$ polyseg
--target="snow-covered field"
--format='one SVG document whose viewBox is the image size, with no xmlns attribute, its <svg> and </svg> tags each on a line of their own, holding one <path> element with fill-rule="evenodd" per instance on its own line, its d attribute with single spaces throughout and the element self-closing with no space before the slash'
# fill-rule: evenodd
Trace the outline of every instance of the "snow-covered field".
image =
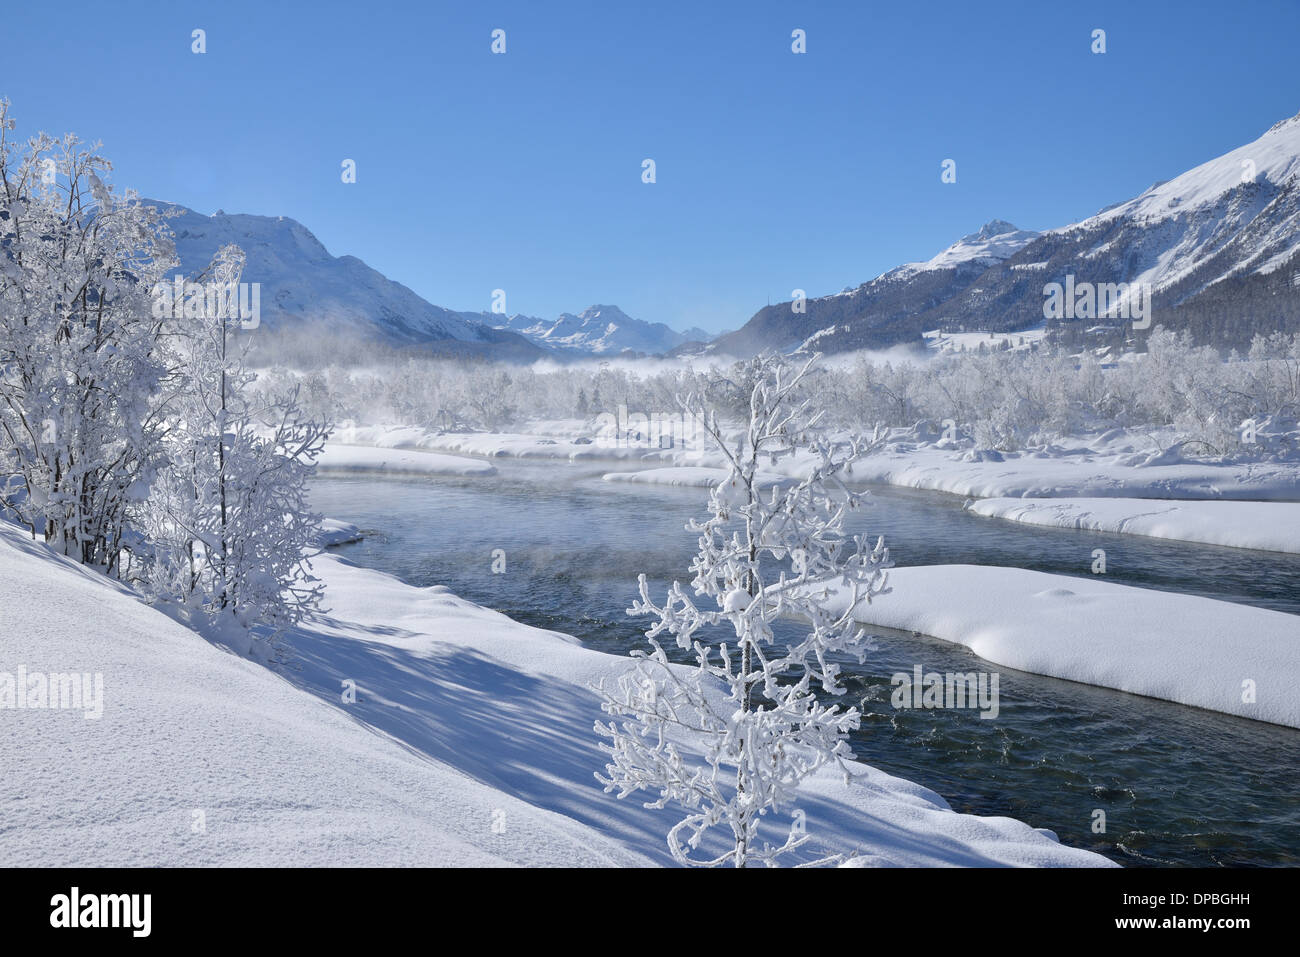
<svg viewBox="0 0 1300 957">
<path fill-rule="evenodd" d="M 1100 498 L 1079 498 L 1036 500 L 1009 498 L 993 498 L 975 502 L 969 509 L 976 514 L 1035 525 L 1130 534 L 1234 547 L 1300 554 L 1300 503 L 1284 502 L 1210 501 L 1159 501 L 1150 499 Z"/>
<path fill-rule="evenodd" d="M 1300 725 L 1300 617 L 1245 605 L 1015 568 L 962 565 L 903 567 L 889 572 L 893 591 L 859 607 L 854 616 L 864 623 L 925 634 L 966 646 L 991 664 L 1128 692 L 1293 727 Z"/>
<path fill-rule="evenodd" d="M 946 332 L 938 329 L 924 332 L 923 335 L 927 348 L 937 353 L 977 352 L 982 345 L 985 349 L 1025 349 L 1042 340 L 1045 335 L 1045 327 L 1039 326 L 1034 328 L 1022 330 L 1013 333 L 981 331 L 967 332 Z"/>
<path fill-rule="evenodd" d="M 672 815 L 604 794 L 591 774 L 603 764 L 592 726 L 601 713 L 590 683 L 626 665 L 626 660 L 583 648 L 569 637 L 528 627 L 453 596 L 444 587 L 418 589 L 326 554 L 314 562 L 326 586 L 326 613 L 291 636 L 277 673 L 211 643 L 94 573 L 56 557 L 0 524 L 0 662 L 4 671 L 99 673 L 103 676 L 103 716 L 89 721 L 77 710 L 0 709 L 11 731 L 0 738 L 1 802 L 0 856 L 16 865 L 644 865 L 670 862 L 663 837 Z M 815 849 L 859 852 L 872 865 L 1108 865 L 1105 858 L 1065 846 L 1017 820 L 955 814 L 938 794 L 862 765 L 849 786 L 830 772 L 814 778 L 799 801 Z M 348 681 L 355 682 L 355 703 L 343 703 Z"/>
</svg>

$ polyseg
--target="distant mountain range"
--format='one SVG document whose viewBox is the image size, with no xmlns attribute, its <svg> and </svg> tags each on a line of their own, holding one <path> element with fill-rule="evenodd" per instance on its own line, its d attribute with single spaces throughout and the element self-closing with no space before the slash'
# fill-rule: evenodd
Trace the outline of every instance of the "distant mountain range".
<svg viewBox="0 0 1300 957">
<path fill-rule="evenodd" d="M 709 343 L 679 346 L 676 353 L 750 355 L 765 348 L 792 349 L 816 335 L 818 350 L 832 352 L 918 343 L 927 329 L 1011 331 L 1047 326 L 1050 333 L 1068 334 L 1112 317 L 1096 315 L 1079 319 L 1044 320 L 1044 285 L 1067 282 L 1149 284 L 1152 293 L 1151 324 L 1190 330 L 1199 341 L 1241 348 L 1258 332 L 1300 331 L 1300 115 L 1276 124 L 1256 140 L 1081 221 L 1043 233 L 1021 230 L 1004 221 L 993 221 L 925 263 L 905 264 L 851 290 L 806 301 L 802 314 L 788 302 L 761 308 L 744 326 Z"/>
<path fill-rule="evenodd" d="M 713 337 L 702 330 L 694 329 L 678 332 L 661 323 L 650 323 L 627 316 L 619 307 L 611 305 L 593 305 L 579 314 L 563 313 L 555 320 L 543 320 L 521 315 L 512 316 L 495 327 L 519 333 L 537 344 L 562 351 L 602 356 L 632 353 L 655 355 L 665 353 L 689 341 L 707 342 Z"/>
<path fill-rule="evenodd" d="M 460 312 L 434 305 L 352 256 L 333 256 L 303 224 L 286 217 L 218 213 L 208 216 L 176 204 L 145 200 L 172 214 L 169 221 L 183 273 L 193 276 L 206 267 L 218 249 L 233 242 L 247 255 L 243 281 L 261 283 L 261 321 L 268 332 L 281 337 L 299 332 L 379 340 L 387 345 L 445 354 L 467 354 L 526 361 L 550 355 L 567 358 L 629 354 L 661 354 L 690 340 L 707 340 L 708 334 L 696 328 L 680 333 L 662 324 L 633 319 L 613 305 L 594 305 L 577 315 L 566 313 L 551 321 L 517 314 L 508 317 L 485 312 Z"/>
<path fill-rule="evenodd" d="M 262 283 L 262 322 L 275 334 L 315 330 L 379 340 L 391 346 L 430 352 L 520 360 L 649 354 L 748 356 L 768 348 L 790 350 L 814 337 L 824 352 L 920 344 L 929 330 L 1010 332 L 1047 326 L 1047 333 L 1066 336 L 1108 328 L 1121 338 L 1132 333 L 1126 324 L 1106 315 L 1044 320 L 1044 288 L 1048 283 L 1145 284 L 1151 288 L 1150 325 L 1190 329 L 1199 341 L 1241 348 L 1258 332 L 1300 331 L 1300 115 L 1274 125 L 1258 139 L 1079 222 L 1039 234 L 996 219 L 925 262 L 904 264 L 852 289 L 806 301 L 800 313 L 789 302 L 765 306 L 742 327 L 713 339 L 697 328 L 682 332 L 627 316 L 618 306 L 597 305 L 552 319 L 449 310 L 432 304 L 352 256 L 333 257 L 304 225 L 284 217 L 216 214 L 207 216 L 177 205 L 171 223 L 184 272 L 201 271 L 222 244 L 237 243 L 248 256 L 244 280 Z"/>
</svg>

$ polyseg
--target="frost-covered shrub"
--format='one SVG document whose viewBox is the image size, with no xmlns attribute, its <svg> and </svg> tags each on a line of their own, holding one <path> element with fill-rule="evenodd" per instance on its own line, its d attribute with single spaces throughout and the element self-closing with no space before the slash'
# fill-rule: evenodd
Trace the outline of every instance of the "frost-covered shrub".
<svg viewBox="0 0 1300 957">
<path fill-rule="evenodd" d="M 134 572 L 153 598 L 185 604 L 214 624 L 235 623 L 246 628 L 259 624 L 278 629 L 294 625 L 319 599 L 319 590 L 307 567 L 321 517 L 308 508 L 307 485 L 329 430 L 302 412 L 297 383 L 286 391 L 249 388 L 255 376 L 244 369 L 245 344 L 238 341 L 239 318 L 218 313 L 172 320 L 165 324 L 169 353 L 175 373 L 167 403 L 159 411 L 166 424 L 165 463 L 154 478 L 148 497 L 135 509 L 134 517 L 148 544 Z M 220 250 L 209 271 L 220 283 L 237 283 L 244 255 L 234 246 Z"/>
<path fill-rule="evenodd" d="M 725 437 L 710 414 L 707 429 L 719 452 L 730 462 L 731 475 L 709 494 L 708 517 L 687 527 L 701 536 L 689 591 L 676 581 L 662 605 L 650 598 L 646 576 L 640 576 L 640 598 L 629 611 L 655 619 L 647 634 L 652 648 L 602 696 L 610 721 L 595 726 L 611 742 L 601 748 L 610 757 L 602 783 L 621 798 L 644 790 L 653 796 L 647 806 L 677 805 L 686 815 L 667 833 L 670 850 L 679 862 L 706 866 L 772 864 L 808 839 L 800 827 L 784 827 L 773 818 L 789 808 L 800 782 L 828 763 L 848 773 L 846 734 L 859 726 L 859 712 L 822 703 L 816 690 L 842 695 L 836 656 L 865 653 L 863 628 L 854 620 L 853 610 L 884 589 L 888 554 L 882 542 L 848 537 L 843 530 L 844 513 L 859 501 L 842 483 L 851 463 L 866 450 L 858 440 L 835 444 L 820 436 L 810 365 L 794 366 L 769 354 L 742 369 L 751 389 L 744 426 L 736 440 Z M 799 451 L 812 462 L 802 482 L 764 494 L 756 487 L 758 470 Z M 693 670 L 672 666 L 657 637 L 665 632 L 697 660 Z M 800 636 L 787 644 L 777 642 L 771 625 L 780 617 L 794 620 Z M 681 749 L 687 741 L 704 749 L 703 763 L 691 759 Z M 790 572 L 778 565 L 789 557 Z"/>
</svg>

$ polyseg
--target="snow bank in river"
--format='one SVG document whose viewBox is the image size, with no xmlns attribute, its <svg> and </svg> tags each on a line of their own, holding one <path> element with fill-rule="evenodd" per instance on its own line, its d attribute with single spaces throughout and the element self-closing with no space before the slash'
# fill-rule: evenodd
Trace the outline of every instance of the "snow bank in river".
<svg viewBox="0 0 1300 957">
<path fill-rule="evenodd" d="M 1300 553 L 1300 503 L 1217 501 L 1163 501 L 1150 499 L 1100 498 L 1074 498 L 1031 500 L 1012 498 L 994 498 L 976 502 L 969 509 L 976 514 L 1036 525 L 1121 533 L 1235 547 L 1294 553 Z"/>
<path fill-rule="evenodd" d="M 222 650 L 88 570 L 67 563 L 0 523 L 0 672 L 89 672 L 103 675 L 103 717 L 88 721 L 78 710 L 0 709 L 0 806 L 5 808 L 0 858 L 12 865 L 630 865 L 668 862 L 664 836 L 674 813 L 605 795 L 592 775 L 604 762 L 592 724 L 602 714 L 588 684 L 627 666 L 628 660 L 583 648 L 568 637 L 524 626 L 437 588 L 418 589 L 326 554 L 314 562 L 326 586 L 328 614 L 291 636 L 283 676 Z M 860 849 L 874 865 L 1107 865 L 1101 856 L 1062 846 L 1047 835 L 1011 818 L 959 815 L 926 788 L 863 766 L 850 786 L 830 772 L 814 778 L 799 803 L 815 851 Z M 355 683 L 355 702 L 342 702 L 347 682 Z"/>
<path fill-rule="evenodd" d="M 497 470 L 490 464 L 472 459 L 445 454 L 404 449 L 391 449 L 363 446 L 351 446 L 330 442 L 318 459 L 318 474 L 373 473 L 412 475 L 439 475 L 484 477 L 496 474 Z"/>
<path fill-rule="evenodd" d="M 324 519 L 321 523 L 317 538 L 317 543 L 320 547 L 325 548 L 358 542 L 364 537 L 360 528 L 354 524 L 332 519 Z"/>
<path fill-rule="evenodd" d="M 857 480 L 947 492 L 972 497 L 1061 497 L 1066 496 L 1198 499 L 1300 499 L 1300 463 L 1252 463 L 1227 465 L 1215 463 L 1133 464 L 1131 456 L 1097 451 L 1081 447 L 1050 452 L 999 453 L 999 460 L 977 460 L 982 457 L 931 445 L 911 447 L 897 445 L 855 462 L 854 475 Z"/>
<path fill-rule="evenodd" d="M 960 565 L 903 567 L 889 572 L 892 592 L 860 606 L 855 615 L 863 623 L 917 632 L 963 645 L 991 663 L 1024 671 L 1086 683 L 1293 727 L 1300 725 L 1300 616 L 1221 601 L 1015 568 Z"/>
</svg>

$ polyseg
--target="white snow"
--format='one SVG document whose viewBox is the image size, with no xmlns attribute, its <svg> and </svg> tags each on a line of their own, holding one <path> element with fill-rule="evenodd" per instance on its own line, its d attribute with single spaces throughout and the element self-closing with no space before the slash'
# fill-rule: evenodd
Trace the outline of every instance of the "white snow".
<svg viewBox="0 0 1300 957">
<path fill-rule="evenodd" d="M 947 332 L 938 329 L 924 332 L 923 337 L 928 348 L 933 352 L 940 354 L 967 352 L 976 353 L 982 344 L 986 349 L 1002 350 L 1004 341 L 1011 351 L 1029 349 L 1037 342 L 1043 339 L 1046 333 L 1045 325 L 1040 324 L 1031 328 L 1010 332 L 973 331 L 967 332 Z"/>
<path fill-rule="evenodd" d="M 402 449 L 385 449 L 363 446 L 351 446 L 329 442 L 318 460 L 318 474 L 367 473 L 380 473 L 414 475 L 447 475 L 471 477 L 482 477 L 496 474 L 496 468 L 490 464 L 473 459 L 431 452 Z"/>
<path fill-rule="evenodd" d="M 442 866 L 559 865 L 621 866 L 648 861 L 587 826 L 533 806 L 375 732 L 339 707 L 304 692 L 264 667 L 223 650 L 86 569 L 64 561 L 0 522 L 0 672 L 82 672 L 103 675 L 103 717 L 86 721 L 80 711 L 0 708 L 0 810 L 0 860 L 11 866 Z M 492 829 L 494 811 L 504 811 L 508 827 L 502 835 Z"/>
<path fill-rule="evenodd" d="M 917 441 L 892 441 L 883 449 L 854 465 L 856 480 L 940 491 L 977 498 L 1012 497 L 1102 497 L 1176 499 L 1300 499 L 1300 462 L 1259 461 L 1234 464 L 1180 459 L 1175 453 L 1154 448 L 1143 435 L 1115 430 L 1104 435 L 1061 440 L 1050 448 L 980 455 L 980 451 Z"/>
<path fill-rule="evenodd" d="M 1152 499 L 1109 498 L 1068 498 L 1041 500 L 1010 498 L 993 498 L 975 502 L 969 509 L 976 514 L 1036 525 L 1121 533 L 1234 547 L 1293 553 L 1300 553 L 1300 503 L 1235 501 L 1164 501 Z"/>
<path fill-rule="evenodd" d="M 363 534 L 360 528 L 354 524 L 333 519 L 324 519 L 320 525 L 320 531 L 317 537 L 317 544 L 321 547 L 329 547 L 356 542 L 362 539 Z"/>
<path fill-rule="evenodd" d="M 11 527 L 0 525 L 0 669 L 102 672 L 105 713 L 95 722 L 65 711 L 0 709 L 7 733 L 0 737 L 1 860 L 10 865 L 491 865 L 620 866 L 669 863 L 664 836 L 673 815 L 604 794 L 592 775 L 603 763 L 592 724 L 602 714 L 590 683 L 627 666 L 627 660 L 581 647 L 572 638 L 522 625 L 451 595 L 444 587 L 418 589 L 326 554 L 314 562 L 326 586 L 327 616 L 291 636 L 281 674 L 228 653 L 87 570 L 53 556 Z M 1110 862 L 1013 819 L 955 814 L 938 794 L 863 765 L 850 786 L 830 772 L 812 780 L 801 802 L 814 852 L 860 850 L 875 865 L 982 865 L 1107 866 Z M 356 703 L 340 702 L 343 680 L 356 681 Z"/>
<path fill-rule="evenodd" d="M 992 664 L 1300 728 L 1300 617 L 1250 606 L 1016 568 L 956 565 L 897 568 L 889 573 L 893 591 L 855 610 L 855 617 L 867 624 L 917 632 L 966 646 Z M 1254 700 L 1247 699 L 1247 681 L 1253 682 Z"/>
</svg>

